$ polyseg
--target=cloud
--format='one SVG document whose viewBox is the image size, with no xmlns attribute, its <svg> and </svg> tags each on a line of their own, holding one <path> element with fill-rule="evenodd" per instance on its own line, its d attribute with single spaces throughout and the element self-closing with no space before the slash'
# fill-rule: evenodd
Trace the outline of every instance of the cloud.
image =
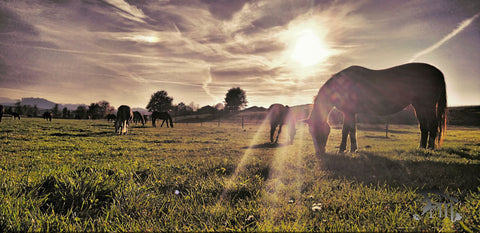
<svg viewBox="0 0 480 233">
<path fill-rule="evenodd" d="M 454 37 L 461 32 L 471 24 L 476 18 L 480 16 L 480 12 L 479 12 L 472 17 L 465 20 L 460 23 L 457 28 L 453 30 L 453 31 L 436 43 L 425 49 L 417 53 L 411 58 L 409 62 L 413 62 L 415 60 L 419 57 L 429 53 L 433 51 L 438 48 L 446 42 Z"/>
<path fill-rule="evenodd" d="M 122 0 L 105 0 L 105 1 L 113 6 L 117 9 L 117 13 L 123 17 L 134 21 L 145 23 L 144 19 L 148 18 L 147 17 L 143 12 L 143 11 L 134 6 L 133 6 Z"/>
</svg>

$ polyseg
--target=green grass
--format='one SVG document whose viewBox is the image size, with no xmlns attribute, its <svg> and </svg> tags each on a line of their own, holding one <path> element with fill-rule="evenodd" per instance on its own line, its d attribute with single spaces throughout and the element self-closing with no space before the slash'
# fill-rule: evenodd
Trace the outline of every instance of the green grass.
<svg viewBox="0 0 480 233">
<path fill-rule="evenodd" d="M 26 118 L 19 121 L 4 118 L 0 126 L 0 231 L 323 231 L 480 231 L 480 129 L 471 127 L 449 127 L 442 148 L 435 151 L 417 149 L 419 132 L 416 126 L 390 125 L 389 138 L 385 138 L 383 126 L 360 125 L 358 131 L 359 153 L 337 154 L 341 131 L 334 126 L 327 147 L 327 155 L 316 157 L 308 130 L 299 124 L 294 145 L 285 145 L 286 139 L 282 135 L 278 148 L 268 145 L 268 128 L 248 123 L 242 130 L 241 123 L 205 123 L 176 124 L 174 129 L 132 126 L 128 135 L 121 136 L 115 135 L 113 125 L 105 121 L 71 120 L 55 119 L 51 122 Z M 420 190 L 435 189 L 459 200 L 454 208 L 463 218 L 453 223 L 437 216 L 430 218 L 423 216 L 418 222 L 411 215 L 420 215 L 425 204 Z M 321 210 L 313 211 L 312 206 L 321 202 Z"/>
</svg>

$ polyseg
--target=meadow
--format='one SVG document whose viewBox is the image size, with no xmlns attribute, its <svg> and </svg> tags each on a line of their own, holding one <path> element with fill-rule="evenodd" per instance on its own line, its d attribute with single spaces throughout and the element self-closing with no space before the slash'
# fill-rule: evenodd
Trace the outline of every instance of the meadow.
<svg viewBox="0 0 480 233">
<path fill-rule="evenodd" d="M 419 129 L 414 125 L 391 125 L 388 139 L 382 125 L 358 125 L 359 153 L 335 154 L 340 138 L 340 126 L 333 127 L 327 147 L 327 155 L 316 156 L 308 129 L 299 123 L 294 145 L 286 145 L 286 132 L 282 135 L 277 146 L 269 145 L 269 128 L 263 122 L 246 124 L 243 128 L 239 122 L 180 123 L 172 129 L 148 126 L 132 125 L 128 135 L 115 135 L 113 124 L 103 120 L 71 120 L 55 119 L 51 122 L 35 118 L 25 118 L 20 121 L 4 118 L 0 125 L 0 231 L 140 231 L 459 231 L 480 232 L 480 128 L 449 126 L 442 147 L 434 151 L 418 149 Z M 434 190 L 457 200 L 448 211 L 422 213 L 427 203 L 422 193 L 426 190 Z M 452 213 L 462 217 L 451 222 Z M 446 201 L 432 196 L 438 202 Z"/>
</svg>

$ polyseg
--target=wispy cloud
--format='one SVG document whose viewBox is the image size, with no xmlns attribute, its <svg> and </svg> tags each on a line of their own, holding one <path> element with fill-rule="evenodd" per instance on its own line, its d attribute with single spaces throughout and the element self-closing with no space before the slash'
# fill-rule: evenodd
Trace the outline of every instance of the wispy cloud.
<svg viewBox="0 0 480 233">
<path fill-rule="evenodd" d="M 438 48 L 446 42 L 454 37 L 461 32 L 471 24 L 476 18 L 480 16 L 480 12 L 479 12 L 472 17 L 465 20 L 460 23 L 459 26 L 446 36 L 436 43 L 425 49 L 417 53 L 411 58 L 409 62 L 413 62 L 414 61 L 419 57 L 429 53 L 433 51 Z"/>
<path fill-rule="evenodd" d="M 118 9 L 118 14 L 125 18 L 139 22 L 145 22 L 144 19 L 148 17 L 143 13 L 143 11 L 134 6 L 133 6 L 122 0 L 107 0 L 105 1 L 114 6 Z"/>
</svg>

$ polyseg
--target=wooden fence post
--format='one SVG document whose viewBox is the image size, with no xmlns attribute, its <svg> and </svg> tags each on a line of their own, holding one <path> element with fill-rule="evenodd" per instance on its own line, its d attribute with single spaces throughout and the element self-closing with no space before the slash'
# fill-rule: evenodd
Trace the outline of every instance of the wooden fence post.
<svg viewBox="0 0 480 233">
<path fill-rule="evenodd" d="M 388 138 L 388 132 L 389 128 L 388 130 L 389 124 L 389 119 L 387 119 L 386 126 L 386 132 L 385 137 Z"/>
</svg>

